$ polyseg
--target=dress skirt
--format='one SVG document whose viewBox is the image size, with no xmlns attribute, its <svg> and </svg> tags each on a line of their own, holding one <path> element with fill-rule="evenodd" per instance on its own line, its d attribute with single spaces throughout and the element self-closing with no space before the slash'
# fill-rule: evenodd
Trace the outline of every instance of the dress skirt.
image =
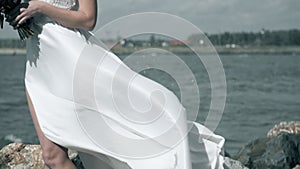
<svg viewBox="0 0 300 169">
<path fill-rule="evenodd" d="M 85 168 L 90 169 L 182 169 L 223 168 L 222 148 L 224 143 L 224 138 L 213 133 L 199 123 L 187 121 L 185 108 L 181 104 L 176 95 L 160 84 L 135 72 L 128 67 L 114 54 L 88 39 L 94 34 L 85 30 L 67 28 L 42 15 L 35 17 L 33 27 L 37 34 L 27 39 L 27 56 L 25 78 L 25 85 L 33 105 L 42 131 L 48 139 L 62 146 L 78 151 Z"/>
</svg>

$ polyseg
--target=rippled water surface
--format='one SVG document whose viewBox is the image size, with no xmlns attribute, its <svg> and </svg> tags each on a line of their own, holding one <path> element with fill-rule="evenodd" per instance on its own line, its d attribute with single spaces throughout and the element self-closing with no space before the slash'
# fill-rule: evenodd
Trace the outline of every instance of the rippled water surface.
<svg viewBox="0 0 300 169">
<path fill-rule="evenodd" d="M 281 121 L 300 120 L 300 65 L 300 55 L 279 55 L 221 55 L 220 57 L 224 67 L 227 83 L 227 97 L 225 110 L 216 132 L 226 138 L 226 150 L 233 155 L 241 146 L 258 137 L 264 137 L 270 128 Z M 20 138 L 23 142 L 36 143 L 38 142 L 37 138 L 27 105 L 24 88 L 25 56 L 0 56 L 0 125 L 0 142 L 7 138 L 14 139 L 14 137 Z M 202 122 L 204 121 L 210 106 L 210 87 L 207 74 L 203 65 L 193 56 L 186 55 L 180 57 L 190 66 L 196 78 L 198 83 L 201 101 L 197 121 Z M 151 70 L 141 73 L 161 83 L 173 91 L 179 96 L 179 87 L 172 78 L 163 72 L 155 70 Z M 185 105 L 194 104 L 191 98 Z M 175 69 L 177 65 L 173 65 Z"/>
</svg>

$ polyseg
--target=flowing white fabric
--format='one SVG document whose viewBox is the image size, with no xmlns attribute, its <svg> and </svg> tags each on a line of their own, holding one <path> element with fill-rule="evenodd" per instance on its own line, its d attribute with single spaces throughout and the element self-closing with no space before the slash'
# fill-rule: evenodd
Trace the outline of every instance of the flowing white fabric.
<svg viewBox="0 0 300 169">
<path fill-rule="evenodd" d="M 77 29 L 70 29 L 62 26 L 41 14 L 34 17 L 34 30 L 39 33 L 27 40 L 27 57 L 25 79 L 26 88 L 32 100 L 41 129 L 47 138 L 58 144 L 78 151 L 86 169 L 182 169 L 223 168 L 223 161 L 222 150 L 224 143 L 224 138 L 215 134 L 199 123 L 187 121 L 185 109 L 173 93 L 158 83 L 134 72 L 120 60 L 117 56 L 88 40 L 93 35 L 89 32 Z M 140 105 L 146 105 L 148 98 L 152 99 L 152 110 L 164 110 L 159 120 L 148 125 L 131 122 L 125 119 L 117 109 L 115 104 L 129 116 L 133 107 L 123 93 L 127 86 L 130 75 L 135 75 L 135 80 L 130 82 L 130 88 L 131 94 Z M 162 96 L 153 94 L 154 90 L 159 90 L 165 98 L 164 102 L 159 102 Z M 97 66 L 99 69 L 91 75 L 89 70 Z M 94 62 L 95 58 L 101 60 L 101 64 Z M 140 120 L 147 120 L 148 116 L 142 116 Z M 149 156 L 146 158 L 137 158 L 142 155 Z M 187 135 L 188 126 L 192 128 Z M 159 154 L 160 150 L 169 150 Z M 90 90 L 91 82 L 94 88 Z M 78 63 L 83 66 L 78 68 Z M 59 3 L 61 4 L 73 4 L 71 3 Z M 65 5 L 66 8 L 73 7 Z M 94 81 L 90 81 L 92 77 Z"/>
</svg>

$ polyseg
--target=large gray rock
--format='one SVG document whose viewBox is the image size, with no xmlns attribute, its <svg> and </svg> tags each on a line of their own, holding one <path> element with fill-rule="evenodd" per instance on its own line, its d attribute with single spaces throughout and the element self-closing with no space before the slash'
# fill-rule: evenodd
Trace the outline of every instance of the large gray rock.
<svg viewBox="0 0 300 169">
<path fill-rule="evenodd" d="M 21 143 L 13 143 L 3 147 L 0 151 L 0 168 L 5 169 L 44 169 L 45 167 L 44 160 L 43 162 L 42 155 L 42 150 L 40 146 L 41 145 L 29 145 Z M 84 169 L 84 168 L 81 161 L 80 161 L 79 157 L 75 151 L 70 151 L 69 149 L 69 156 L 70 158 L 77 167 L 79 169 Z"/>
<path fill-rule="evenodd" d="M 244 146 L 237 155 L 234 159 L 242 162 L 243 164 L 251 169 L 290 169 L 294 167 L 298 164 L 300 164 L 300 135 L 284 133 L 278 135 L 270 138 L 263 138 L 257 139 Z"/>
</svg>

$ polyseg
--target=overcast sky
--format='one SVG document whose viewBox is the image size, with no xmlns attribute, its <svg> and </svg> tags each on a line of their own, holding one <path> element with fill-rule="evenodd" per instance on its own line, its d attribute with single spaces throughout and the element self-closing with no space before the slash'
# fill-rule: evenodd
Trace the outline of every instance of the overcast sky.
<svg viewBox="0 0 300 169">
<path fill-rule="evenodd" d="M 240 31 L 260 31 L 262 28 L 276 30 L 281 29 L 300 28 L 300 0 L 162 0 L 98 0 L 98 20 L 96 30 L 106 24 L 113 20 L 123 16 L 139 12 L 161 12 L 173 14 L 183 18 L 189 21 L 205 32 L 212 33 L 217 33 L 227 31 L 233 32 Z M 4 38 L 17 37 L 17 34 L 6 24 L 4 31 L 0 31 L 0 38 Z M 120 32 L 106 32 L 112 36 Z M 177 29 L 181 29 L 179 25 Z M 182 30 L 183 33 L 186 30 Z"/>
</svg>

